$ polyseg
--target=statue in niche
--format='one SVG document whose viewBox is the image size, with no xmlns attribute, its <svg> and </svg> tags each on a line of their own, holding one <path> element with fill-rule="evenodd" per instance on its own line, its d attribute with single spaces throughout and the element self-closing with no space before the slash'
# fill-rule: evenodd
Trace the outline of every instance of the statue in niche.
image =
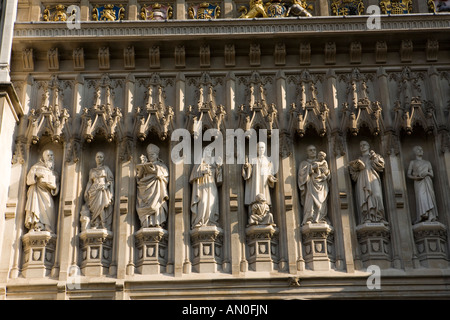
<svg viewBox="0 0 450 320">
<path fill-rule="evenodd" d="M 59 180 L 58 173 L 52 169 L 54 169 L 54 153 L 50 150 L 44 150 L 41 158 L 37 163 L 32 166 L 27 175 L 27 184 L 29 187 L 27 193 L 27 199 L 25 207 L 26 216 L 25 217 L 25 227 L 30 230 L 39 231 L 48 231 L 54 233 L 56 221 L 56 210 L 53 198 L 55 196 L 59 193 Z"/>
<path fill-rule="evenodd" d="M 103 228 L 104 229 L 111 230 L 113 206 L 114 190 L 114 177 L 112 172 L 108 166 L 104 165 L 105 156 L 103 152 L 97 152 L 95 156 L 96 167 L 89 170 L 89 178 L 84 195 L 84 199 L 86 203 L 84 209 L 86 212 L 86 206 L 89 210 L 90 214 L 89 223 L 90 223 L 89 227 L 93 229 Z M 86 216 L 86 214 L 82 212 L 81 216 L 82 218 Z M 83 225 L 85 220 L 82 220 L 82 227 Z"/>
<path fill-rule="evenodd" d="M 169 172 L 167 167 L 159 157 L 160 148 L 152 143 L 147 146 L 147 156 L 141 155 L 140 159 L 141 163 L 137 165 L 136 169 L 137 173 L 137 199 L 136 208 L 141 224 L 142 228 L 155 227 L 165 227 L 168 214 L 168 204 L 167 202 L 169 198 L 167 188 L 169 180 Z"/>
<path fill-rule="evenodd" d="M 273 188 L 275 183 L 278 181 L 274 174 L 273 164 L 265 154 L 265 143 L 260 141 L 257 145 L 257 157 L 249 163 L 247 156 L 242 168 L 242 175 L 245 181 L 245 205 L 249 206 L 249 214 L 251 214 L 251 206 L 258 194 L 263 194 L 269 206 L 271 206 L 271 200 L 269 187 Z"/>
<path fill-rule="evenodd" d="M 255 201 L 251 204 L 251 213 L 248 220 L 248 226 L 257 225 L 270 225 L 275 226 L 275 225 L 272 213 L 270 212 L 270 208 L 268 204 L 264 195 L 260 193 L 256 195 Z"/>
<path fill-rule="evenodd" d="M 223 178 L 222 160 L 219 156 L 216 160 L 212 155 L 212 148 L 206 147 L 203 153 L 203 157 L 200 164 L 194 164 L 189 181 L 193 186 L 192 190 L 191 207 L 192 216 L 191 219 L 191 225 L 192 229 L 204 226 L 218 226 L 219 222 L 219 195 L 217 187 L 222 184 Z"/>
<path fill-rule="evenodd" d="M 434 190 L 432 180 L 433 176 L 434 176 L 431 164 L 429 161 L 423 159 L 423 150 L 421 146 L 415 146 L 413 149 L 416 159 L 410 162 L 407 173 L 407 177 L 414 180 L 414 185 L 416 204 L 417 219 L 414 224 L 425 221 L 428 222 L 432 222 L 437 221 L 438 215 Z"/>
<path fill-rule="evenodd" d="M 385 163 L 383 158 L 372 150 L 370 150 L 370 144 L 366 141 L 360 141 L 360 149 L 362 154 L 358 159 L 354 160 L 349 163 L 349 170 L 353 181 L 356 181 L 356 199 L 361 223 L 382 223 L 386 225 L 388 224 L 385 219 L 385 215 L 383 202 L 381 182 L 380 177 L 378 173 L 383 171 Z"/>
<path fill-rule="evenodd" d="M 306 148 L 307 159 L 301 162 L 298 173 L 298 184 L 301 195 L 301 203 L 304 209 L 304 215 L 302 225 L 313 223 L 328 223 L 327 218 L 327 199 L 329 191 L 328 182 L 330 178 L 330 171 L 329 171 L 325 152 L 321 151 L 317 154 L 315 145 L 311 145 Z"/>
</svg>

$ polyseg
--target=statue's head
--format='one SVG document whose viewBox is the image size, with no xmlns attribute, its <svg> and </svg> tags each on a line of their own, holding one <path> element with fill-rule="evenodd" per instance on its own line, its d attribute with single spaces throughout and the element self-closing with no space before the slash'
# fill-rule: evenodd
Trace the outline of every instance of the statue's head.
<svg viewBox="0 0 450 320">
<path fill-rule="evenodd" d="M 97 165 L 102 165 L 104 162 L 105 156 L 103 152 L 100 151 L 96 153 L 95 160 Z"/>
<path fill-rule="evenodd" d="M 309 147 L 308 145 L 306 149 L 307 155 L 307 157 L 310 159 L 315 159 L 317 154 L 317 151 L 315 146 L 313 145 L 309 145 Z"/>
<path fill-rule="evenodd" d="M 413 149 L 414 154 L 417 156 L 422 156 L 423 154 L 423 148 L 420 146 L 414 146 Z"/>
<path fill-rule="evenodd" d="M 259 142 L 257 145 L 257 150 L 258 156 L 261 156 L 265 154 L 266 146 L 264 142 Z"/>
<path fill-rule="evenodd" d="M 368 142 L 363 140 L 363 141 L 360 142 L 360 148 L 361 152 L 364 152 L 369 151 L 370 147 L 369 143 Z"/>
<path fill-rule="evenodd" d="M 49 149 L 45 150 L 44 150 L 42 154 L 42 159 L 45 164 L 46 167 L 50 169 L 53 169 L 54 165 L 54 154 L 52 150 L 47 150 Z"/>
<path fill-rule="evenodd" d="M 264 194 L 260 193 L 255 196 L 255 201 L 258 202 L 263 203 L 261 202 L 266 202 L 266 198 L 265 198 Z"/>
<path fill-rule="evenodd" d="M 160 149 L 159 147 L 153 144 L 149 144 L 147 147 L 148 160 L 151 162 L 153 162 L 157 161 L 158 157 L 159 157 L 159 153 Z"/>
<path fill-rule="evenodd" d="M 325 160 L 326 156 L 326 153 L 322 151 L 319 151 L 318 154 L 318 160 L 321 161 Z"/>
</svg>

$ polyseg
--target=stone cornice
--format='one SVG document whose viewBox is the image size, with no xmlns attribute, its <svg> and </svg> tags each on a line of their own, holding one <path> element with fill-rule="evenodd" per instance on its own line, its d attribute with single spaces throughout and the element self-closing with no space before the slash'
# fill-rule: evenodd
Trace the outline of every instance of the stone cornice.
<svg viewBox="0 0 450 320">
<path fill-rule="evenodd" d="M 200 36 L 213 38 L 225 35 L 229 38 L 238 38 L 244 36 L 258 37 L 277 36 L 298 36 L 300 32 L 303 36 L 324 35 L 333 35 L 345 33 L 358 34 L 376 33 L 383 34 L 392 32 L 399 33 L 424 32 L 431 31 L 435 34 L 436 30 L 447 32 L 450 28 L 450 14 L 409 14 L 392 16 L 381 15 L 381 29 L 368 30 L 367 23 L 368 16 L 324 17 L 271 19 L 273 18 L 249 20 L 238 19 L 196 20 L 151 21 L 89 22 L 81 22 L 81 29 L 69 29 L 65 22 L 19 22 L 15 24 L 14 35 L 14 42 L 50 39 L 60 41 L 73 41 L 77 39 L 85 41 L 98 41 L 100 37 L 107 37 L 109 41 L 126 39 L 130 40 L 134 38 L 140 40 L 171 40 L 196 38 Z"/>
</svg>

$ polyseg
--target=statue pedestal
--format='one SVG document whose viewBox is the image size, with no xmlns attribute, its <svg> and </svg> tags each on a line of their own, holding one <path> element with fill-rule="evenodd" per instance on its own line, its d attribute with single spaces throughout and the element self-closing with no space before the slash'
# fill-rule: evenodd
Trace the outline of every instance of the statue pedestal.
<svg viewBox="0 0 450 320">
<path fill-rule="evenodd" d="M 250 270 L 257 271 L 273 271 L 275 268 L 274 264 L 278 263 L 277 259 L 278 243 L 278 229 L 271 225 L 252 225 L 246 228 L 246 238 L 249 251 L 249 256 L 248 261 Z"/>
<path fill-rule="evenodd" d="M 391 264 L 390 251 L 390 231 L 389 227 L 382 223 L 364 223 L 356 227 L 357 236 L 361 252 L 361 259 L 365 268 L 371 265 L 376 265 L 383 269 L 390 268 Z"/>
<path fill-rule="evenodd" d="M 214 226 L 201 226 L 203 227 L 194 228 L 190 233 L 193 255 L 193 262 L 192 267 L 194 272 L 203 273 L 210 273 L 218 271 L 218 267 L 222 262 L 221 256 L 222 246 L 222 237 L 223 231 L 221 228 Z"/>
<path fill-rule="evenodd" d="M 150 227 L 148 228 L 142 228 L 134 234 L 137 253 L 137 259 L 136 268 L 138 273 L 143 274 L 157 274 L 166 272 L 168 231 L 160 227 Z"/>
<path fill-rule="evenodd" d="M 418 253 L 418 257 L 422 265 L 429 268 L 448 268 L 448 262 L 446 246 L 447 230 L 445 226 L 439 222 L 422 222 L 414 225 L 413 228 L 414 237 Z"/>
<path fill-rule="evenodd" d="M 49 275 L 54 262 L 54 256 L 56 244 L 56 235 L 47 231 L 30 231 L 22 237 L 24 252 L 23 274 L 25 278 L 41 278 Z"/>
<path fill-rule="evenodd" d="M 303 242 L 305 250 L 304 259 L 305 259 L 306 267 L 315 271 L 328 271 L 334 268 L 334 252 L 333 248 L 334 236 L 334 231 L 333 227 L 325 223 L 315 223 L 313 224 L 307 224 L 302 226 L 301 230 L 303 237 Z"/>
<path fill-rule="evenodd" d="M 88 229 L 80 233 L 79 237 L 81 242 L 81 253 L 82 257 L 81 270 L 83 275 L 88 276 L 98 276 L 107 275 L 110 263 L 112 247 L 112 243 L 113 233 L 105 229 Z"/>
</svg>

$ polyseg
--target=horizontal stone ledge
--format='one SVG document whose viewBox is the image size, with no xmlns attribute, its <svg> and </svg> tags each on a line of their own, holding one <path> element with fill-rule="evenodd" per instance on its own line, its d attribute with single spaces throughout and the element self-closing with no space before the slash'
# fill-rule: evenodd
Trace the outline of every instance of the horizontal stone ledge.
<svg viewBox="0 0 450 320">
<path fill-rule="evenodd" d="M 126 38 L 135 37 L 141 40 L 146 37 L 150 37 L 154 40 L 183 39 L 201 36 L 214 36 L 227 35 L 230 39 L 245 35 L 250 35 L 254 37 L 272 35 L 296 35 L 300 32 L 304 35 L 331 34 L 346 32 L 355 33 L 383 33 L 387 31 L 408 32 L 414 31 L 441 30 L 450 29 L 450 14 L 410 14 L 392 16 L 380 15 L 381 29 L 369 29 L 367 25 L 369 15 L 361 16 L 329 17 L 295 18 L 272 18 L 245 20 L 241 19 L 191 20 L 144 21 L 95 22 L 81 20 L 79 29 L 69 29 L 66 22 L 15 22 L 14 37 L 14 42 L 31 39 L 42 39 L 49 38 L 66 39 L 72 41 L 78 38 L 98 40 L 99 37 L 108 37 L 108 40 L 118 40 Z"/>
</svg>

